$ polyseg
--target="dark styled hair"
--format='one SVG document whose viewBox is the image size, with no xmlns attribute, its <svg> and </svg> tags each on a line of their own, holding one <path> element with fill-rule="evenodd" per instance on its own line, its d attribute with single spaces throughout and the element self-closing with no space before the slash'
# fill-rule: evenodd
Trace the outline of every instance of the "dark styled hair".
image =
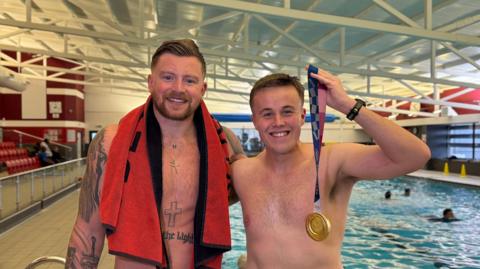
<svg viewBox="0 0 480 269">
<path fill-rule="evenodd" d="M 153 69 L 157 62 L 159 57 L 164 54 L 169 53 L 178 56 L 192 56 L 196 58 L 201 62 L 203 75 L 206 76 L 206 63 L 204 58 L 198 47 L 194 41 L 190 39 L 180 39 L 178 40 L 171 40 L 163 42 L 157 49 L 153 55 L 151 61 L 151 69 Z"/>
<path fill-rule="evenodd" d="M 250 106 L 253 112 L 253 100 L 256 94 L 260 91 L 264 89 L 272 87 L 287 86 L 294 86 L 301 100 L 302 107 L 304 102 L 304 88 L 297 77 L 293 76 L 283 73 L 276 73 L 265 76 L 257 81 L 254 85 L 250 93 L 250 101 L 249 99 Z"/>
<path fill-rule="evenodd" d="M 451 208 L 447 208 L 445 209 L 444 209 L 443 214 L 444 218 L 448 213 L 453 213 L 453 212 Z"/>
</svg>

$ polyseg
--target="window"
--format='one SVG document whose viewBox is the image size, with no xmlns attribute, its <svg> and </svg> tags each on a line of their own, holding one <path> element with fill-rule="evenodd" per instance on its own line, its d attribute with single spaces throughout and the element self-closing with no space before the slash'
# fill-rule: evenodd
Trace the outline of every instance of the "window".
<svg viewBox="0 0 480 269">
<path fill-rule="evenodd" d="M 458 125 L 453 125 L 449 126 L 448 131 L 448 156 L 455 156 L 461 159 L 480 159 L 480 124 L 460 124 Z"/>
</svg>

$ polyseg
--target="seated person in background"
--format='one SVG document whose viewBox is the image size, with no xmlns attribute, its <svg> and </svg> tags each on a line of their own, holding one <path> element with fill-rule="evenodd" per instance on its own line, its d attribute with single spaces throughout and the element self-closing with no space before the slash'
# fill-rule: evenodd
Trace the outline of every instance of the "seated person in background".
<svg viewBox="0 0 480 269">
<path fill-rule="evenodd" d="M 320 153 L 320 163 L 317 182 L 316 163 L 312 144 L 302 144 L 299 139 L 306 112 L 303 108 L 304 89 L 298 78 L 283 74 L 271 74 L 256 82 L 250 94 L 250 103 L 253 123 L 265 145 L 265 150 L 255 157 L 238 160 L 232 166 L 233 183 L 242 206 L 247 242 L 247 269 L 267 268 L 342 269 L 341 249 L 347 217 L 348 204 L 354 184 L 361 179 L 384 179 L 396 177 L 422 168 L 430 157 L 429 148 L 419 139 L 401 127 L 364 107 L 360 109 L 354 120 L 377 142 L 377 145 L 365 145 L 350 143 L 338 143 L 324 146 Z M 326 86 L 327 105 L 336 110 L 346 114 L 356 105 L 356 101 L 347 95 L 339 79 L 326 71 L 318 70 L 318 74 L 310 74 Z M 306 223 L 314 211 L 315 190 L 318 189 L 321 213 L 330 220 L 330 226 L 322 223 L 318 218 L 319 214 L 313 214 L 316 220 Z"/>
<path fill-rule="evenodd" d="M 48 158 L 52 158 L 52 152 L 50 148 L 50 146 L 49 139 L 45 138 L 40 144 L 40 147 L 44 147 L 45 149 L 46 154 Z"/>
<path fill-rule="evenodd" d="M 64 160 L 66 159 L 62 157 L 57 146 L 56 145 L 53 149 L 52 147 L 52 159 L 54 163 L 58 163 L 66 161 Z"/>
<path fill-rule="evenodd" d="M 42 147 L 41 145 L 40 150 L 38 153 L 39 160 L 42 167 L 54 164 L 54 163 L 51 158 L 48 157 L 46 151 L 46 149 L 43 145 Z"/>
<path fill-rule="evenodd" d="M 384 198 L 388 200 L 391 199 L 391 191 L 387 191 L 384 196 L 386 197 Z"/>
</svg>

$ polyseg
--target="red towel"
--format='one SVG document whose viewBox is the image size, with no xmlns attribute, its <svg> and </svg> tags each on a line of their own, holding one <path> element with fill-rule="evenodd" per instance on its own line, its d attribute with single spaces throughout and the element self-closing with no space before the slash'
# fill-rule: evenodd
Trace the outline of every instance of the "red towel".
<svg viewBox="0 0 480 269">
<path fill-rule="evenodd" d="M 120 122 L 107 159 L 105 175 L 101 196 L 100 207 L 101 220 L 107 231 L 109 250 L 110 254 L 123 256 L 152 264 L 162 268 L 167 266 L 161 232 L 160 221 L 162 186 L 162 154 L 161 129 L 153 113 L 153 106 L 150 97 L 145 104 L 128 113 Z M 202 101 L 194 116 L 200 156 L 199 190 L 194 223 L 194 268 L 221 268 L 222 253 L 231 249 L 230 227 L 228 209 L 228 188 L 231 182 L 227 179 L 228 163 L 228 152 L 225 136 L 220 126 L 211 116 Z"/>
</svg>

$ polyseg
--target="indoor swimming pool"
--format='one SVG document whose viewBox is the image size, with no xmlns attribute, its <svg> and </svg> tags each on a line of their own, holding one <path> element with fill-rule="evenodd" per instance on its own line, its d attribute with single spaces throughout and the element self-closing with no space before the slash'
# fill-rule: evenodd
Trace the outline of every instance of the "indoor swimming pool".
<svg viewBox="0 0 480 269">
<path fill-rule="evenodd" d="M 342 259 L 346 269 L 361 268 L 394 268 L 398 269 L 417 268 L 480 268 L 480 188 L 407 177 L 386 181 L 364 181 L 357 183 L 351 197 L 346 231 L 342 251 Z M 224 268 L 231 269 L 237 268 L 236 263 L 238 256 L 245 252 L 245 239 L 240 206 L 238 203 L 230 208 L 233 246 L 231 251 L 224 256 Z M 461 221 L 448 223 L 428 221 L 429 217 L 441 215 L 444 208 L 452 208 L 455 214 Z M 389 190 L 392 192 L 392 200 L 384 200 L 384 193 Z M 404 188 L 411 188 L 411 193 L 410 197 L 403 196 Z"/>
</svg>

